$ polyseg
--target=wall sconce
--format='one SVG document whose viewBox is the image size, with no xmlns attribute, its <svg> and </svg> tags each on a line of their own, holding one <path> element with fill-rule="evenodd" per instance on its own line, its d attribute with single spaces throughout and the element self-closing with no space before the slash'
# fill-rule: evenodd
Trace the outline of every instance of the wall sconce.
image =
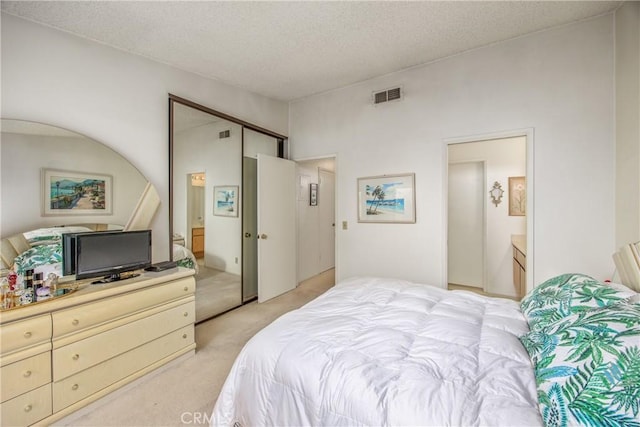
<svg viewBox="0 0 640 427">
<path fill-rule="evenodd" d="M 501 199 L 503 195 L 504 191 L 502 188 L 500 183 L 496 181 L 497 182 L 494 182 L 493 188 L 489 191 L 492 201 L 496 207 L 501 203 Z"/>
</svg>

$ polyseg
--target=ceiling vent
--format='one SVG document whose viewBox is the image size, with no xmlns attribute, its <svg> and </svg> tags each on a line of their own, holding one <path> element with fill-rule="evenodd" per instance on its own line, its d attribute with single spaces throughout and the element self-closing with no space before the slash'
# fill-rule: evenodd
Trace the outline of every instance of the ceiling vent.
<svg viewBox="0 0 640 427">
<path fill-rule="evenodd" d="M 393 101 L 398 101 L 402 99 L 402 87 L 397 87 L 373 93 L 373 98 L 374 104 L 378 104 Z"/>
<path fill-rule="evenodd" d="M 225 138 L 229 138 L 230 136 L 230 130 L 227 130 L 219 132 L 219 138 L 221 139 Z"/>
</svg>

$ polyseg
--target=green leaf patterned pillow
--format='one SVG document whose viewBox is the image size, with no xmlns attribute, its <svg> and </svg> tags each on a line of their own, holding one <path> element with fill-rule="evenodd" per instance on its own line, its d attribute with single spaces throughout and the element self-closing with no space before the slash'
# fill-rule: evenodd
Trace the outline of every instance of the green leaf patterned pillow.
<svg viewBox="0 0 640 427">
<path fill-rule="evenodd" d="M 635 292 L 615 289 L 586 275 L 580 274 L 564 274 L 550 279 L 541 284 L 528 293 L 521 301 L 521 309 L 527 320 L 531 330 L 542 330 L 552 323 L 570 315 L 612 305 L 628 299 L 633 296 Z"/>
<path fill-rule="evenodd" d="M 16 273 L 20 274 L 24 274 L 27 269 L 34 269 L 40 266 L 61 263 L 62 261 L 62 256 L 61 243 L 59 242 L 55 244 L 46 244 L 35 246 L 31 248 L 19 255 L 14 260 L 14 265 Z"/>
<path fill-rule="evenodd" d="M 587 426 L 640 426 L 640 305 L 622 302 L 615 305 L 573 314 L 547 326 L 546 331 L 531 331 L 520 338 L 528 352 L 533 363 L 537 383 L 540 411 L 546 426 L 582 425 Z"/>
</svg>

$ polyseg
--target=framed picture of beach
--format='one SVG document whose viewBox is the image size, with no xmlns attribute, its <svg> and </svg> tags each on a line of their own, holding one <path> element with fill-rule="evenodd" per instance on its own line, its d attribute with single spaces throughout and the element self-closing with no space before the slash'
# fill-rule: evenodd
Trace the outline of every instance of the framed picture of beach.
<svg viewBox="0 0 640 427">
<path fill-rule="evenodd" d="M 112 215 L 112 191 L 113 179 L 111 175 L 49 169 L 42 169 L 42 186 L 43 216 L 66 215 Z"/>
<path fill-rule="evenodd" d="M 239 186 L 214 186 L 214 209 L 213 213 L 218 216 L 237 217 L 238 215 L 238 192 Z"/>
<path fill-rule="evenodd" d="M 358 222 L 369 223 L 416 223 L 415 206 L 415 174 L 409 173 L 408 174 L 386 175 L 358 178 Z"/>
</svg>

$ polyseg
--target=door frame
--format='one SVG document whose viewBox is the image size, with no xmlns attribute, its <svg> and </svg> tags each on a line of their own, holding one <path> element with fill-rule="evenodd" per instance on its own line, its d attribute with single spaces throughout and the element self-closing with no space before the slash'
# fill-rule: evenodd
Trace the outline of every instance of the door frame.
<svg viewBox="0 0 640 427">
<path fill-rule="evenodd" d="M 295 162 L 298 163 L 309 161 L 329 159 L 333 159 L 334 165 L 334 218 L 336 222 L 334 245 L 334 261 L 335 281 L 338 282 L 340 275 L 339 255 L 340 241 L 340 233 L 338 233 L 338 217 L 337 213 L 340 212 L 340 186 L 338 185 L 339 171 L 339 158 L 337 153 L 331 153 L 325 155 L 305 157 L 295 158 L 291 159 Z M 298 281 L 299 279 L 299 258 L 300 254 L 297 254 L 296 262 L 298 274 Z M 296 227 L 298 230 L 299 224 L 299 219 L 296 215 Z"/>
<path fill-rule="evenodd" d="M 448 227 L 448 146 L 453 144 L 479 142 L 488 140 L 518 137 L 524 137 L 526 146 L 526 186 L 527 196 L 526 209 L 527 215 L 526 220 L 527 242 L 526 273 L 526 293 L 534 288 L 535 280 L 535 205 L 534 203 L 535 193 L 534 179 L 535 151 L 534 128 L 525 128 L 464 136 L 452 137 L 443 139 L 443 208 L 442 215 L 444 224 L 442 241 L 443 265 L 442 269 L 444 281 L 443 285 L 446 290 L 448 284 L 448 251 L 447 247 Z"/>
<path fill-rule="evenodd" d="M 482 288 L 483 292 L 487 292 L 487 242 L 488 238 L 487 231 L 487 198 L 483 196 L 482 211 L 482 236 L 483 240 L 482 245 Z M 448 181 L 449 173 L 449 164 L 481 163 L 482 167 L 483 181 L 483 194 L 486 194 L 486 183 L 487 171 L 486 160 L 482 159 L 476 159 L 474 160 L 467 160 L 451 162 L 447 162 L 447 195 L 446 202 L 448 206 L 448 193 L 449 185 Z M 448 241 L 447 243 L 447 251 L 446 255 L 447 261 L 447 268 L 446 272 L 447 278 L 447 286 L 448 284 Z M 448 217 L 449 211 L 447 206 L 446 217 L 446 221 L 448 225 Z M 447 241 L 449 236 L 448 227 L 447 228 L 447 233 L 446 237 Z"/>
</svg>

